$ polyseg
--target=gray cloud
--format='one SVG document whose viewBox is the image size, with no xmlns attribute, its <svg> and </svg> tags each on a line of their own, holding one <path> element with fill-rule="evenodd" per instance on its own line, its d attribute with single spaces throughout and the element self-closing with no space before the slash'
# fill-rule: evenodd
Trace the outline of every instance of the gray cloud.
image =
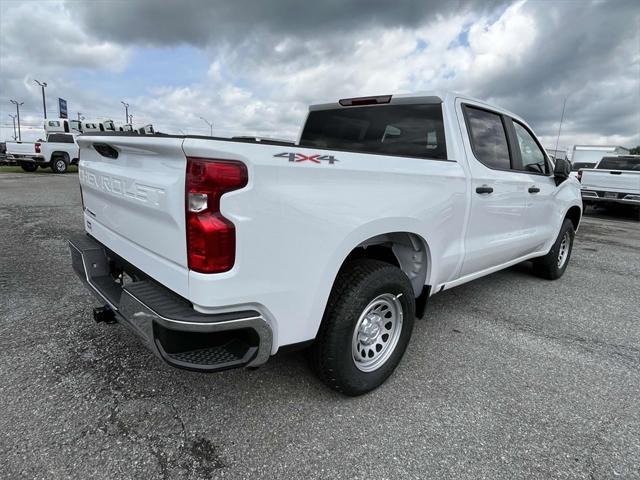
<svg viewBox="0 0 640 480">
<path fill-rule="evenodd" d="M 281 0 L 260 1 L 250 0 L 220 1 L 204 0 L 162 1 L 158 2 L 95 0 L 90 2 L 70 2 L 69 7 L 90 30 L 103 38 L 125 42 L 140 42 L 155 45 L 171 45 L 183 43 L 204 47 L 215 41 L 236 42 L 269 34 L 281 37 L 303 37 L 316 36 L 328 39 L 375 25 L 386 27 L 402 26 L 411 28 L 427 20 L 434 20 L 439 16 L 471 8 L 478 13 L 490 12 L 509 2 L 505 0 L 486 0 L 477 3 L 470 0 L 412 0 L 399 2 L 383 0 L 329 0 L 315 1 Z"/>
<path fill-rule="evenodd" d="M 495 99 L 523 116 L 537 128 L 538 133 L 547 135 L 556 131 L 563 100 L 567 96 L 566 118 L 571 129 L 568 133 L 591 132 L 606 136 L 620 135 L 639 139 L 640 125 L 640 92 L 639 35 L 640 15 L 636 2 L 626 1 L 582 3 L 578 9 L 574 2 L 557 2 L 553 8 L 545 8 L 539 3 L 531 3 L 527 6 L 536 19 L 538 30 L 536 43 L 523 65 L 518 65 L 474 85 L 478 95 Z"/>
</svg>

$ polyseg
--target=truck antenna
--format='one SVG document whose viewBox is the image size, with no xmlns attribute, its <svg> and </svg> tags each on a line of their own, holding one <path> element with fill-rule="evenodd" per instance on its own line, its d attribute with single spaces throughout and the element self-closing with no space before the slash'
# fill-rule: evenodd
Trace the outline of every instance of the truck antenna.
<svg viewBox="0 0 640 480">
<path fill-rule="evenodd" d="M 562 111 L 561 118 L 558 131 L 557 139 L 554 151 L 554 154 L 557 155 L 557 152 L 560 135 L 564 116 L 567 97 L 564 98 L 564 99 Z"/>
</svg>

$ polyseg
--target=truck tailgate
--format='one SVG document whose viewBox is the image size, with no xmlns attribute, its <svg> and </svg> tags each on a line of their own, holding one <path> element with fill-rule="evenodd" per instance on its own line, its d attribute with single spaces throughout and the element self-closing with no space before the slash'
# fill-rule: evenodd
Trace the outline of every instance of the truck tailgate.
<svg viewBox="0 0 640 480">
<path fill-rule="evenodd" d="M 622 170 L 586 169 L 582 171 L 582 188 L 591 190 L 600 191 L 631 193 L 640 193 L 640 171 Z"/>
<path fill-rule="evenodd" d="M 35 144 L 28 142 L 6 142 L 6 151 L 8 155 L 35 155 Z"/>
<path fill-rule="evenodd" d="M 77 139 L 81 149 L 79 174 L 85 208 L 86 228 L 90 233 L 92 229 L 102 232 L 99 239 L 118 254 L 140 268 L 143 268 L 136 260 L 136 250 L 145 250 L 139 253 L 144 256 L 153 255 L 186 269 L 187 265 L 185 226 L 185 178 L 186 158 L 182 148 L 183 138 L 132 136 L 82 136 Z M 113 238 L 111 246 L 104 238 Z"/>
</svg>

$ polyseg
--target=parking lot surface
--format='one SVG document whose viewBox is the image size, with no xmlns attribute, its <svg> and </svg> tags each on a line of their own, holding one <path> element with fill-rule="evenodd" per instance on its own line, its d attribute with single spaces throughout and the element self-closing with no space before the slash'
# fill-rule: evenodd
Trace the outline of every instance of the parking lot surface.
<svg viewBox="0 0 640 480">
<path fill-rule="evenodd" d="M 65 239 L 82 228 L 78 175 L 1 174 L 0 187 L 0 477 L 7 478 L 392 478 L 541 478 L 640 478 L 640 223 L 631 216 L 600 214 L 586 217 L 577 236 L 569 268 L 563 278 L 553 283 L 533 277 L 526 263 L 437 295 L 429 301 L 424 318 L 417 322 L 407 354 L 394 375 L 379 389 L 360 398 L 346 398 L 327 389 L 310 373 L 302 353 L 278 355 L 257 371 L 237 370 L 209 375 L 177 370 L 160 363 L 121 326 L 96 325 L 90 314 L 97 302 L 72 274 Z"/>
</svg>

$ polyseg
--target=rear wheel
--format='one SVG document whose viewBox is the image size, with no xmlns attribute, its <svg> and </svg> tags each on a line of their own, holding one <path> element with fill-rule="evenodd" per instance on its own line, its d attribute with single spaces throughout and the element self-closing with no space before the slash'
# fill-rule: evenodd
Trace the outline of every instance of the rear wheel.
<svg viewBox="0 0 640 480">
<path fill-rule="evenodd" d="M 339 273 L 331 293 L 317 338 L 309 352 L 312 367 L 323 382 L 335 390 L 348 395 L 361 395 L 381 385 L 395 369 L 404 354 L 411 335 L 415 314 L 415 302 L 413 289 L 407 277 L 399 268 L 381 261 L 369 259 L 358 259 L 345 264 Z"/>
<path fill-rule="evenodd" d="M 561 277 L 564 273 L 570 260 L 573 242 L 575 235 L 573 224 L 569 219 L 565 219 L 563 223 L 558 236 L 554 244 L 548 254 L 542 257 L 537 258 L 533 260 L 534 272 L 539 276 L 550 280 L 554 280 Z"/>
<path fill-rule="evenodd" d="M 51 162 L 51 168 L 54 173 L 64 173 L 68 170 L 68 166 L 69 164 L 65 157 L 61 156 L 56 156 L 58 157 L 53 158 Z"/>
<path fill-rule="evenodd" d="M 23 162 L 19 164 L 23 171 L 28 172 L 35 172 L 38 168 L 36 163 L 30 162 Z"/>
</svg>

